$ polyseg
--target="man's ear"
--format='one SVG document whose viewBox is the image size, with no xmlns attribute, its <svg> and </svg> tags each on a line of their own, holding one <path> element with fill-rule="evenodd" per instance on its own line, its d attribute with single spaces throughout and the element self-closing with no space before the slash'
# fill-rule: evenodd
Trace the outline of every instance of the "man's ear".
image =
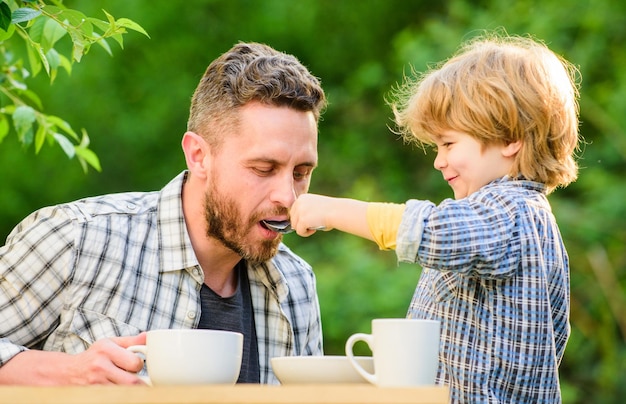
<svg viewBox="0 0 626 404">
<path fill-rule="evenodd" d="M 198 177 L 204 177 L 207 169 L 206 165 L 207 163 L 206 159 L 209 154 L 208 145 L 204 139 L 199 135 L 188 130 L 183 136 L 182 141 L 182 148 L 184 153 L 187 166 L 192 175 Z"/>
<path fill-rule="evenodd" d="M 518 153 L 522 146 L 522 142 L 521 141 L 518 141 L 510 143 L 502 148 L 502 155 L 505 157 L 512 157 L 514 156 Z"/>
</svg>

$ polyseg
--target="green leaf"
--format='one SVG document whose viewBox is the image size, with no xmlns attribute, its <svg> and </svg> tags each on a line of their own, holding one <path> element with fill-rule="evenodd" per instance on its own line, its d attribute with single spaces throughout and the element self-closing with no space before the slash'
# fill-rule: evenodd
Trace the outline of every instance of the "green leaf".
<svg viewBox="0 0 626 404">
<path fill-rule="evenodd" d="M 45 55 L 48 61 L 51 68 L 53 69 L 57 69 L 60 64 L 60 58 L 59 54 L 56 50 L 56 49 L 52 48 Z"/>
<path fill-rule="evenodd" d="M 43 105 L 40 98 L 39 97 L 36 93 L 30 90 L 26 89 L 24 89 L 21 94 L 24 97 L 31 101 L 31 103 L 35 105 L 39 110 L 43 110 Z"/>
<path fill-rule="evenodd" d="M 90 139 L 85 129 L 84 128 L 81 130 L 82 136 L 79 146 L 87 149 L 90 144 Z"/>
<path fill-rule="evenodd" d="M 142 27 L 134 21 L 127 18 L 121 18 L 116 21 L 116 25 L 130 29 L 143 34 L 147 37 L 150 38 L 150 37 L 143 27 Z"/>
<path fill-rule="evenodd" d="M 46 53 L 46 57 L 48 61 L 50 68 L 50 78 L 51 83 L 53 82 L 56 77 L 57 71 L 60 64 L 60 58 L 58 52 L 53 48 Z"/>
<path fill-rule="evenodd" d="M 16 79 L 12 76 L 7 76 L 7 79 L 12 86 L 17 89 L 22 91 L 27 90 L 27 87 L 25 83 Z"/>
<path fill-rule="evenodd" d="M 11 22 L 15 24 L 32 20 L 41 15 L 41 11 L 30 8 L 20 8 L 12 12 L 12 17 Z"/>
<path fill-rule="evenodd" d="M 102 47 L 110 56 L 114 56 L 113 55 L 112 51 L 108 43 L 104 38 L 100 38 L 96 43 Z M 94 36 L 99 37 L 101 37 L 96 33 L 94 33 Z"/>
<path fill-rule="evenodd" d="M 0 113 L 4 114 L 11 115 L 15 112 L 16 106 L 13 104 L 9 105 L 5 105 L 7 106 L 0 108 Z"/>
<path fill-rule="evenodd" d="M 112 38 L 117 42 L 118 42 L 119 46 L 123 49 L 124 48 L 123 43 L 123 38 L 122 34 L 112 34 L 111 37 Z"/>
<path fill-rule="evenodd" d="M 73 31 L 69 31 L 70 36 L 72 39 L 73 45 L 73 49 L 72 54 L 73 58 L 76 62 L 80 62 L 82 57 L 86 52 L 88 48 L 87 44 L 80 35 Z"/>
<path fill-rule="evenodd" d="M 12 36 L 15 31 L 15 26 L 14 24 L 10 24 L 7 30 L 1 29 L 0 30 L 0 42 L 8 40 Z"/>
<path fill-rule="evenodd" d="M 115 18 L 109 13 L 105 10 L 102 10 L 106 16 L 108 21 L 110 25 L 110 26 L 114 27 L 115 25 Z"/>
<path fill-rule="evenodd" d="M 75 140 L 79 141 L 79 138 L 75 131 L 72 129 L 71 125 L 59 117 L 52 115 L 46 115 L 46 119 L 49 124 L 54 126 L 72 136 Z"/>
<path fill-rule="evenodd" d="M 47 73 L 49 73 L 49 66 L 48 61 L 42 48 L 40 44 L 31 42 L 27 48 L 27 50 L 33 76 L 37 75 L 41 69 L 42 64 Z"/>
<path fill-rule="evenodd" d="M 83 158 L 79 156 L 78 158 L 78 162 L 79 162 L 82 168 L 84 173 L 86 174 L 88 171 L 88 166 L 86 162 Z"/>
<path fill-rule="evenodd" d="M 64 36 L 67 32 L 58 22 L 52 19 L 47 19 L 44 26 L 43 31 L 42 39 L 41 43 L 45 52 L 49 50 L 54 47 L 55 43 Z"/>
<path fill-rule="evenodd" d="M 123 34 L 115 34 L 111 35 L 111 38 L 115 39 L 120 46 L 120 48 L 124 49 L 124 37 L 121 35 Z"/>
<path fill-rule="evenodd" d="M 76 147 L 75 150 L 77 155 L 86 161 L 90 165 L 99 172 L 102 171 L 100 162 L 96 154 L 91 150 L 86 148 L 80 147 Z"/>
<path fill-rule="evenodd" d="M 31 107 L 23 105 L 17 107 L 12 115 L 14 126 L 20 140 L 23 143 L 27 145 L 32 142 L 32 126 L 36 119 L 35 110 Z"/>
<path fill-rule="evenodd" d="M 31 143 L 32 145 L 33 139 L 33 127 L 31 126 L 23 132 L 19 138 L 22 143 L 26 146 L 30 146 Z"/>
<path fill-rule="evenodd" d="M 60 62 L 60 66 L 64 68 L 68 74 L 69 75 L 71 75 L 72 70 L 72 66 L 71 62 L 68 58 L 61 54 L 59 54 Z"/>
<path fill-rule="evenodd" d="M 9 124 L 8 120 L 4 115 L 0 115 L 0 143 L 2 142 L 4 138 L 8 135 L 9 131 Z"/>
<path fill-rule="evenodd" d="M 88 17 L 87 20 L 103 32 L 106 32 L 110 27 L 110 25 L 102 20 L 91 17 Z"/>
<path fill-rule="evenodd" d="M 36 20 L 33 22 L 28 31 L 31 41 L 35 42 L 40 43 L 42 42 L 43 32 L 45 24 L 48 19 L 44 17 Z"/>
<path fill-rule="evenodd" d="M 26 46 L 29 63 L 31 67 L 31 70 L 33 77 L 38 75 L 41 70 L 41 61 L 38 56 L 34 49 L 30 46 Z"/>
<path fill-rule="evenodd" d="M 58 133 L 52 133 L 52 135 L 64 152 L 69 158 L 73 158 L 75 155 L 75 148 L 71 141 L 70 142 L 68 138 L 63 135 Z"/>
<path fill-rule="evenodd" d="M 67 22 L 71 25 L 84 31 L 87 35 L 91 35 L 93 29 L 90 22 L 88 24 L 88 19 L 85 14 L 76 10 L 70 9 L 63 9 L 59 14 L 59 19 L 68 21 Z"/>
<path fill-rule="evenodd" d="M 47 133 L 47 128 L 43 125 L 40 124 L 35 135 L 35 151 L 36 155 L 41 149 L 45 141 Z"/>
<path fill-rule="evenodd" d="M 92 150 L 88 149 L 90 142 L 89 137 L 85 129 L 82 129 L 82 138 L 79 145 L 74 147 L 79 161 L 84 171 L 87 172 L 88 164 L 90 165 L 98 171 L 101 172 L 101 165 L 99 160 L 96 154 Z"/>
<path fill-rule="evenodd" d="M 8 6 L 4 1 L 0 3 L 0 27 L 3 31 L 7 32 L 9 27 L 11 24 L 11 11 L 9 6 Z"/>
</svg>

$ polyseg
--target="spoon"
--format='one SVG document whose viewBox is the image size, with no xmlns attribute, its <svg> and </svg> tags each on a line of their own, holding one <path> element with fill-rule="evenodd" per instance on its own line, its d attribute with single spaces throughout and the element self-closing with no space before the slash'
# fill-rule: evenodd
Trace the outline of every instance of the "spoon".
<svg viewBox="0 0 626 404">
<path fill-rule="evenodd" d="M 286 220 L 282 221 L 278 221 L 262 220 L 263 224 L 271 230 L 275 231 L 282 234 L 287 234 L 292 232 L 295 230 L 291 226 L 290 221 Z M 309 230 L 324 230 L 326 226 L 318 226 L 316 227 L 309 228 Z"/>
</svg>

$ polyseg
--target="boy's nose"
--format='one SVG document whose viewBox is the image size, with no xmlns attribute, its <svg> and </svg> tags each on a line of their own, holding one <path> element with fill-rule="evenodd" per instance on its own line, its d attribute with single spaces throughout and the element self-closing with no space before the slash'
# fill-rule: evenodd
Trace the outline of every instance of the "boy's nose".
<svg viewBox="0 0 626 404">
<path fill-rule="evenodd" d="M 434 168 L 438 170 L 441 170 L 446 167 L 446 160 L 442 153 L 438 152 L 434 160 Z"/>
</svg>

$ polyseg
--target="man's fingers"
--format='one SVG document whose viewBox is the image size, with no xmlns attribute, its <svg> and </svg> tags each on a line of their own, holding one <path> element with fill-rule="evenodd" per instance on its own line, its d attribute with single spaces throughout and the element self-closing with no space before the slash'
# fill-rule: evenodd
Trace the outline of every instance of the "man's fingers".
<svg viewBox="0 0 626 404">
<path fill-rule="evenodd" d="M 143 359 L 138 355 L 133 352 L 126 349 L 129 346 L 141 344 L 145 344 L 145 332 L 136 336 L 120 337 L 115 337 L 96 341 L 90 349 L 96 356 L 106 360 L 110 365 L 101 364 L 107 375 L 106 378 L 113 383 L 122 384 L 136 384 L 141 382 L 135 373 L 140 371 L 143 367 Z"/>
<path fill-rule="evenodd" d="M 133 345 L 144 345 L 146 342 L 146 337 L 147 333 L 145 332 L 140 333 L 139 335 L 129 336 L 113 337 L 109 339 L 121 347 L 126 348 Z"/>
</svg>

